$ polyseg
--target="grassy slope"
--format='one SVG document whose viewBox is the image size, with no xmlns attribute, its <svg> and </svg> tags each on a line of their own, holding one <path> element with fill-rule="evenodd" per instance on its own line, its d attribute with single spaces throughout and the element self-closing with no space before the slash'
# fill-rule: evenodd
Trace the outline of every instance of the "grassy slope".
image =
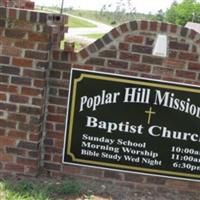
<svg viewBox="0 0 200 200">
<path fill-rule="evenodd" d="M 38 179 L 30 179 L 18 180 L 20 181 L 13 179 L 9 180 L 4 180 L 0 181 L 0 199 L 3 200 L 49 200 L 60 199 L 58 200 L 64 199 L 65 196 L 69 195 L 80 196 L 82 192 L 82 188 L 80 183 L 78 181 L 72 180 L 67 180 L 60 182 L 56 182 L 52 180 L 48 180 L 48 181 L 44 179 L 36 180 Z M 77 198 L 72 198 L 75 199 Z"/>
<path fill-rule="evenodd" d="M 75 17 L 69 16 L 69 21 L 68 26 L 74 28 L 84 28 L 82 27 L 87 28 L 95 28 L 96 26 L 97 25 L 88 22 L 84 20 L 79 19 Z"/>
<path fill-rule="evenodd" d="M 66 11 L 70 14 L 72 14 L 78 16 L 84 17 L 89 19 L 93 19 L 93 20 L 97 21 L 110 25 L 110 20 L 106 17 L 104 17 L 100 16 L 100 12 L 99 11 L 83 10 L 73 10 L 69 11 Z"/>
<path fill-rule="evenodd" d="M 116 26 L 127 21 L 138 20 L 151 20 L 153 16 L 154 15 L 148 14 L 136 13 L 135 16 L 131 16 L 127 15 L 126 18 L 124 15 L 124 19 L 119 20 L 116 24 L 112 24 L 113 21 L 116 21 L 113 18 L 114 16 L 112 12 L 110 12 L 102 14 L 101 13 L 100 11 L 82 10 L 67 10 L 68 13 L 71 14 L 78 16 L 82 16 L 89 19 L 93 19 L 93 20 L 101 22 L 109 25 L 113 25 Z"/>
<path fill-rule="evenodd" d="M 84 34 L 81 36 L 87 37 L 92 39 L 96 39 L 100 38 L 105 34 L 103 33 L 95 33 L 93 34 Z"/>
</svg>

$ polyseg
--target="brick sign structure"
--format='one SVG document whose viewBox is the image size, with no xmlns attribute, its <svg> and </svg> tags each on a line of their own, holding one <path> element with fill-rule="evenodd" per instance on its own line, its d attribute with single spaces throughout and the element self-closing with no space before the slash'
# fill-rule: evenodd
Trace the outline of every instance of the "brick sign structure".
<svg viewBox="0 0 200 200">
<path fill-rule="evenodd" d="M 128 185 L 139 190 L 156 190 L 161 196 L 163 191 L 176 193 L 177 199 L 182 197 L 182 191 L 186 191 L 183 196 L 188 200 L 196 194 L 200 187 L 199 183 L 188 181 L 179 181 L 171 179 L 111 171 L 100 169 L 74 166 L 70 166 L 62 163 L 62 156 L 68 96 L 70 73 L 72 68 L 87 69 L 95 71 L 108 72 L 138 77 L 143 77 L 158 80 L 164 80 L 195 85 L 200 85 L 200 55 L 199 43 L 200 35 L 192 30 L 171 24 L 148 21 L 134 21 L 123 24 L 115 28 L 93 43 L 79 52 L 63 51 L 58 48 L 63 37 L 67 18 L 61 15 L 11 8 L 0 7 L 0 122 L 0 173 L 10 175 L 21 174 L 35 176 L 42 170 L 51 176 L 62 176 L 68 174 L 82 177 L 115 180 L 119 183 Z M 163 57 L 152 55 L 158 34 L 166 35 L 167 39 L 167 56 Z M 175 149 L 177 155 L 180 149 Z"/>
</svg>

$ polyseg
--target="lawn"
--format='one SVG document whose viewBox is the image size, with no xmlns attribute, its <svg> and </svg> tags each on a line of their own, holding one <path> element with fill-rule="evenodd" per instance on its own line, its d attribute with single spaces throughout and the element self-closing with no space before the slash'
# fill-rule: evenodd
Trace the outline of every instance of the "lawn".
<svg viewBox="0 0 200 200">
<path fill-rule="evenodd" d="M 85 20 L 79 19 L 75 17 L 69 16 L 69 20 L 68 25 L 70 28 L 95 28 L 96 26 L 96 25 Z"/>
<path fill-rule="evenodd" d="M 0 199 L 3 200 L 50 200 L 59 199 L 57 200 L 65 199 L 64 197 L 67 195 L 74 196 L 75 200 L 81 193 L 81 187 L 79 183 L 75 181 L 70 180 L 66 180 L 62 182 L 55 182 L 43 179 L 45 180 L 30 179 L 30 180 L 26 179 L 18 180 L 12 179 L 8 180 L 1 180 L 0 183 Z"/>
<path fill-rule="evenodd" d="M 70 177 L 60 180 L 52 179 L 44 177 L 39 177 L 37 178 L 24 178 L 20 179 L 15 178 L 3 179 L 0 180 L 0 200 L 112 200 L 111 193 L 109 193 L 113 191 L 113 185 L 108 183 L 104 183 L 99 181 L 78 180 Z"/>
<path fill-rule="evenodd" d="M 81 16 L 82 18 L 82 16 L 89 19 L 93 19 L 93 20 L 101 22 L 106 24 L 111 25 L 111 21 L 108 17 L 102 16 L 100 15 L 100 11 L 83 10 L 73 10 L 69 11 L 70 10 L 66 11 L 70 14 L 77 16 Z"/>
<path fill-rule="evenodd" d="M 98 39 L 102 37 L 105 33 L 95 33 L 91 34 L 86 34 L 82 35 L 82 36 L 94 39 Z"/>
<path fill-rule="evenodd" d="M 42 176 L 38 176 L 40 177 L 32 178 L 28 177 L 0 179 L 0 200 L 137 200 L 168 199 L 180 199 L 187 200 L 191 199 L 195 200 L 199 199 L 199 191 L 193 191 L 193 193 L 185 191 L 180 190 L 175 191 L 172 185 L 167 188 L 163 187 L 163 191 L 166 192 L 161 192 L 156 188 L 154 184 L 149 184 L 151 185 L 145 187 L 140 184 L 136 188 L 135 184 L 126 184 L 126 186 L 117 181 L 113 181 L 98 179 L 89 179 L 77 178 L 69 176 L 65 176 L 65 178 L 59 179 L 53 178 L 49 178 Z M 162 186 L 159 187 L 162 189 Z"/>
</svg>

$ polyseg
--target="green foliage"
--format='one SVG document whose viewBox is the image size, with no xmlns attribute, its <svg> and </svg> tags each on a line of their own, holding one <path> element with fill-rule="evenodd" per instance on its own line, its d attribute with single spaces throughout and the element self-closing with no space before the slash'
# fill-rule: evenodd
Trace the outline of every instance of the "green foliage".
<svg viewBox="0 0 200 200">
<path fill-rule="evenodd" d="M 31 181 L 23 180 L 24 181 L 19 181 L 15 183 L 10 183 L 12 182 L 8 181 L 1 182 L 0 192 L 2 195 L 1 200 L 50 200 L 50 199 L 47 188 L 45 187 L 41 187 L 41 185 L 40 183 L 36 184 L 35 183 Z"/>
<path fill-rule="evenodd" d="M 59 182 L 55 184 L 50 184 L 47 186 L 49 193 L 50 195 L 51 193 L 51 196 L 55 194 L 56 193 L 58 195 L 80 195 L 82 190 L 82 188 L 81 183 L 75 180 L 71 179 L 67 179 L 62 182 Z"/>
<path fill-rule="evenodd" d="M 67 195 L 73 195 L 77 196 L 81 194 L 82 190 L 82 187 L 81 182 L 71 179 L 66 179 L 66 180 L 59 182 L 49 182 L 38 180 L 39 181 L 35 180 L 34 181 L 30 180 L 12 181 L 14 180 L 0 181 L 0 199 L 3 200 L 43 200 L 64 199 L 62 198 L 58 198 L 59 196 L 61 197 Z"/>
<path fill-rule="evenodd" d="M 166 15 L 166 19 L 168 22 L 173 23 L 175 24 L 176 22 L 177 15 L 176 11 L 177 5 L 178 5 L 176 1 L 174 1 L 169 9 L 167 10 Z"/>
<path fill-rule="evenodd" d="M 164 21 L 165 19 L 165 15 L 164 17 L 165 13 L 161 10 L 163 9 L 160 9 L 155 16 L 155 19 L 158 21 Z"/>
<path fill-rule="evenodd" d="M 188 21 L 199 22 L 200 22 L 200 3 L 199 3 L 195 0 L 183 0 L 183 2 L 179 3 L 178 4 L 175 0 L 169 9 L 167 10 L 166 15 L 166 19 L 168 22 L 180 25 L 185 25 Z"/>
</svg>

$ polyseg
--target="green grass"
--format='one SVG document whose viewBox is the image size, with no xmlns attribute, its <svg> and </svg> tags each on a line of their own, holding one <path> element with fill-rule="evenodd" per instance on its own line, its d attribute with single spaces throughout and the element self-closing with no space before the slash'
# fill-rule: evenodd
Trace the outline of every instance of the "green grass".
<svg viewBox="0 0 200 200">
<path fill-rule="evenodd" d="M 73 15 L 82 17 L 95 20 L 96 21 L 97 21 L 110 25 L 111 23 L 111 19 L 107 17 L 101 16 L 99 11 L 82 10 L 66 10 L 68 13 Z"/>
<path fill-rule="evenodd" d="M 109 183 L 105 182 L 72 178 L 71 176 L 67 176 L 62 179 L 57 179 L 53 178 L 53 179 L 45 177 L 29 178 L 24 178 L 20 179 L 14 178 L 0 179 L 0 200 L 81 200 L 91 200 L 98 196 L 101 200 L 105 196 L 105 200 L 109 200 L 111 196 L 111 191 L 114 195 L 120 189 L 116 187 L 116 191 L 112 191 L 113 189 L 113 185 Z"/>
<path fill-rule="evenodd" d="M 72 28 L 95 28 L 96 26 L 95 24 L 88 22 L 84 20 L 79 19 L 75 17 L 69 16 L 69 21 L 68 26 Z"/>
<path fill-rule="evenodd" d="M 104 34 L 105 33 L 95 33 L 93 34 L 86 34 L 82 35 L 82 36 L 94 39 L 98 39 L 102 37 Z"/>
<path fill-rule="evenodd" d="M 24 180 L 18 181 L 8 180 L 0 181 L 0 199 L 3 200 L 52 200 L 56 199 L 57 200 L 62 200 L 63 198 L 62 197 L 66 195 L 70 195 L 79 196 L 81 193 L 81 184 L 78 182 L 74 180 L 70 179 L 66 179 L 65 181 L 59 182 L 31 180 Z"/>
</svg>

